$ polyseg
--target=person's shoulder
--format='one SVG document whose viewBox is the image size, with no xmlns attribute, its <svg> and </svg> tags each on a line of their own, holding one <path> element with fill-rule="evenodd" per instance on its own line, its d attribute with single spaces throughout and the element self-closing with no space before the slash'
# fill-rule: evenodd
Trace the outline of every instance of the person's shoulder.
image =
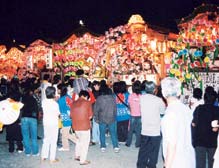
<svg viewBox="0 0 219 168">
<path fill-rule="evenodd" d="M 219 115 L 219 106 L 215 106 L 215 104 L 213 107 L 216 112 L 218 112 Z"/>
<path fill-rule="evenodd" d="M 135 93 L 131 93 L 130 92 L 129 97 L 138 97 L 139 95 Z"/>
<path fill-rule="evenodd" d="M 92 102 L 88 100 L 85 100 L 85 103 L 89 104 L 87 105 L 92 105 Z"/>
<path fill-rule="evenodd" d="M 124 93 L 124 95 L 129 96 L 130 94 L 128 91 Z"/>
<path fill-rule="evenodd" d="M 43 99 L 42 101 L 42 105 L 43 104 L 47 103 L 47 99 Z"/>
<path fill-rule="evenodd" d="M 148 95 L 149 98 L 156 101 L 162 101 L 162 98 L 157 96 L 158 95 L 150 94 L 145 94 Z"/>
<path fill-rule="evenodd" d="M 58 105 L 58 102 L 56 100 L 52 99 L 50 102 L 52 103 L 50 104 L 54 104 Z"/>
<path fill-rule="evenodd" d="M 31 101 L 37 101 L 35 97 L 33 95 L 29 97 Z"/>
</svg>

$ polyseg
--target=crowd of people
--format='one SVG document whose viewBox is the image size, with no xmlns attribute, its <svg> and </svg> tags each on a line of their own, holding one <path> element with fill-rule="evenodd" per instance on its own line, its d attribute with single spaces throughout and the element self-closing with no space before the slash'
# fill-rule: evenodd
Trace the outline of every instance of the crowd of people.
<svg viewBox="0 0 219 168">
<path fill-rule="evenodd" d="M 83 70 L 76 71 L 76 78 L 72 79 L 67 76 L 62 80 L 60 75 L 54 75 L 52 80 L 50 74 L 44 74 L 42 81 L 34 76 L 29 75 L 25 80 L 19 80 L 16 76 L 9 81 L 2 77 L 0 85 L 1 101 L 10 98 L 23 104 L 18 120 L 12 124 L 5 126 L 6 130 L 6 138 L 9 143 L 9 152 L 24 152 L 26 156 L 40 156 L 42 162 L 49 160 L 51 164 L 59 161 L 55 154 L 57 150 L 65 152 L 70 150 L 69 140 L 75 144 L 74 158 L 81 165 L 86 165 L 91 163 L 87 158 L 88 150 L 90 145 L 100 145 L 100 152 L 107 152 L 106 136 L 110 135 L 114 152 L 119 153 L 120 149 L 120 145 L 124 145 L 128 148 L 134 143 L 135 147 L 139 148 L 138 157 L 136 164 L 136 168 L 156 168 L 160 146 L 162 145 L 164 164 L 165 168 L 205 168 L 207 164 L 209 168 L 215 168 L 219 167 L 219 148 L 217 148 L 218 140 L 219 118 L 218 95 L 214 88 L 210 86 L 205 87 L 204 94 L 200 88 L 194 88 L 185 102 L 182 94 L 182 87 L 180 81 L 175 78 L 167 77 L 162 80 L 159 87 L 152 81 L 140 81 L 136 79 L 132 79 L 132 84 L 129 88 L 125 81 L 118 81 L 109 86 L 105 80 L 99 81 L 95 80 L 91 82 L 84 77 Z M 38 121 L 42 119 L 43 123 L 43 142 L 42 149 L 39 149 L 38 140 Z M 135 142 L 133 142 L 133 135 L 135 135 Z"/>
</svg>

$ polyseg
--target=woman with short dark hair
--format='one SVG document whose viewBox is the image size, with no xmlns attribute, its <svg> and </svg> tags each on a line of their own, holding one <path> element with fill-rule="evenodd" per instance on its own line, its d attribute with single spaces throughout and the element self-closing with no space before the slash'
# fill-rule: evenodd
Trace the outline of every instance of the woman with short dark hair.
<svg viewBox="0 0 219 168">
<path fill-rule="evenodd" d="M 128 100 L 128 102 L 130 106 L 130 113 L 131 117 L 129 126 L 128 137 L 126 141 L 126 146 L 130 147 L 129 146 L 131 145 L 132 139 L 133 134 L 135 133 L 136 139 L 135 143 L 135 147 L 140 147 L 140 143 L 141 129 L 141 118 L 140 105 L 141 87 L 141 82 L 138 80 L 137 80 L 133 83 L 132 88 L 132 92 L 129 97 Z"/>
<path fill-rule="evenodd" d="M 117 117 L 116 115 L 117 123 L 117 129 L 118 139 L 121 144 L 125 144 L 127 139 L 128 133 L 128 128 L 130 116 L 130 112 L 128 102 L 128 98 L 130 94 L 129 94 L 127 90 L 127 86 L 125 82 L 126 81 L 122 81 L 114 83 L 113 88 L 114 93 L 114 97 L 116 101 L 117 111 Z"/>
<path fill-rule="evenodd" d="M 193 96 L 192 97 L 189 101 L 189 105 L 192 111 L 193 113 L 195 109 L 198 105 L 203 104 L 204 104 L 204 100 L 202 98 L 202 90 L 199 88 L 194 88 L 193 92 Z"/>
</svg>

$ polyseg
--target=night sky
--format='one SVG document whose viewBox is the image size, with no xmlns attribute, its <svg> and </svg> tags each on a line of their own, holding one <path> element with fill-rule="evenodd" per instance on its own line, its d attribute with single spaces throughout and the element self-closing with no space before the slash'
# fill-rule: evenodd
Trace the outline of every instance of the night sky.
<svg viewBox="0 0 219 168">
<path fill-rule="evenodd" d="M 110 28 L 126 24 L 132 14 L 140 14 L 147 23 L 167 28 L 174 31 L 177 31 L 176 20 L 187 16 L 198 6 L 205 2 L 219 5 L 219 0 L 76 0 L 4 0 L 0 0 L 0 44 L 11 44 L 14 38 L 18 44 L 25 44 L 27 45 L 37 39 L 41 39 L 48 41 L 60 42 L 72 33 L 75 29 L 79 27 L 79 19 L 83 20 L 87 28 L 98 34 L 102 34 Z"/>
</svg>

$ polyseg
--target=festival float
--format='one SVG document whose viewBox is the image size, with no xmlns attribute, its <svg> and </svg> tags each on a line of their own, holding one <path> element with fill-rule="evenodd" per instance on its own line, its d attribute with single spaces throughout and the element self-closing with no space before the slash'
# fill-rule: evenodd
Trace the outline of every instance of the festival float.
<svg viewBox="0 0 219 168">
<path fill-rule="evenodd" d="M 179 37 L 177 41 L 177 47 L 173 48 L 174 52 L 172 61 L 171 62 L 171 67 L 169 71 L 169 76 L 174 76 L 178 78 L 183 82 L 189 84 L 192 88 L 197 87 L 203 88 L 208 85 L 215 87 L 215 89 L 219 89 L 217 82 L 219 79 L 219 61 L 218 55 L 219 51 L 218 47 L 219 43 L 219 7 L 214 5 L 208 4 L 202 4 L 202 5 L 194 9 L 193 13 L 187 17 L 181 19 L 178 24 L 179 30 L 180 30 Z"/>
<path fill-rule="evenodd" d="M 1 65 L 0 70 L 0 76 L 6 76 L 11 79 L 15 74 L 20 75 L 18 74 L 18 70 L 21 66 L 22 67 L 26 60 L 22 50 L 24 49 L 20 47 L 12 47 L 8 52 L 5 45 L 0 45 L 0 61 Z"/>
<path fill-rule="evenodd" d="M 88 30 L 80 20 L 81 26 L 74 33 L 61 43 L 54 43 L 51 45 L 39 39 L 30 44 L 25 50 L 24 55 L 25 60 L 22 61 L 20 75 L 21 76 L 27 71 L 42 75 L 42 71 L 46 69 L 52 70 L 44 73 L 54 72 L 54 74 L 61 74 L 62 77 L 66 75 L 75 77 L 75 72 L 79 69 L 83 69 L 90 80 L 97 79 L 97 80 L 106 79 L 110 82 L 114 82 L 116 80 L 125 80 L 128 84 L 134 77 L 142 81 L 146 79 L 157 82 L 162 78 L 166 76 L 166 69 L 168 68 L 171 59 L 170 54 L 170 48 L 174 48 L 177 35 L 161 29 L 156 29 L 152 26 L 146 24 L 140 15 L 133 15 L 127 24 L 112 28 L 105 32 L 105 35 L 100 36 L 93 33 Z"/>
<path fill-rule="evenodd" d="M 161 33 L 153 29 L 144 22 L 143 18 L 139 15 L 132 15 L 128 22 L 128 24 L 109 29 L 105 34 L 105 38 L 103 46 L 100 50 L 96 62 L 105 66 L 108 73 L 108 78 L 112 83 L 116 80 L 125 80 L 129 85 L 132 78 L 138 79 L 142 81 L 147 79 L 148 80 L 152 80 L 159 83 L 160 78 L 166 77 L 166 72 L 165 55 L 167 55 L 169 51 L 170 46 L 174 46 L 177 36 L 176 34 L 168 32 L 166 33 Z"/>
<path fill-rule="evenodd" d="M 35 41 L 28 46 L 25 51 L 24 54 L 27 60 L 26 62 L 26 66 L 25 68 L 29 71 L 31 71 L 37 74 L 39 74 L 44 68 L 51 69 L 52 67 L 52 50 L 51 46 L 47 43 L 39 39 Z"/>
<path fill-rule="evenodd" d="M 78 31 L 74 33 L 66 40 L 62 43 L 52 45 L 53 53 L 53 63 L 55 72 L 62 72 L 63 75 L 74 76 L 77 69 L 83 69 L 90 79 L 106 79 L 113 82 L 117 79 L 129 81 L 134 77 L 140 80 L 153 80 L 157 82 L 160 78 L 166 76 L 166 65 L 169 63 L 166 58 L 170 59 L 170 55 L 168 58 L 169 48 L 174 46 L 176 41 L 177 35 L 169 32 L 161 33 L 153 29 L 146 24 L 140 15 L 133 15 L 129 20 L 128 24 L 119 26 L 115 28 L 111 28 L 106 32 L 104 36 L 100 36 L 90 33 L 82 23 Z"/>
<path fill-rule="evenodd" d="M 66 40 L 62 43 L 58 44 L 54 44 L 52 45 L 54 56 L 53 55 L 53 60 L 54 70 L 57 72 L 62 72 L 64 76 L 65 75 L 71 76 L 75 76 L 75 72 L 79 69 L 83 69 L 84 70 L 86 75 L 91 79 L 96 78 L 102 78 L 106 77 L 104 72 L 102 73 L 98 71 L 104 70 L 103 66 L 95 63 L 96 58 L 101 47 L 103 42 L 104 38 L 103 36 L 99 36 L 92 33 L 87 29 L 85 27 L 81 20 L 79 29 L 75 30 L 73 34 Z"/>
</svg>

